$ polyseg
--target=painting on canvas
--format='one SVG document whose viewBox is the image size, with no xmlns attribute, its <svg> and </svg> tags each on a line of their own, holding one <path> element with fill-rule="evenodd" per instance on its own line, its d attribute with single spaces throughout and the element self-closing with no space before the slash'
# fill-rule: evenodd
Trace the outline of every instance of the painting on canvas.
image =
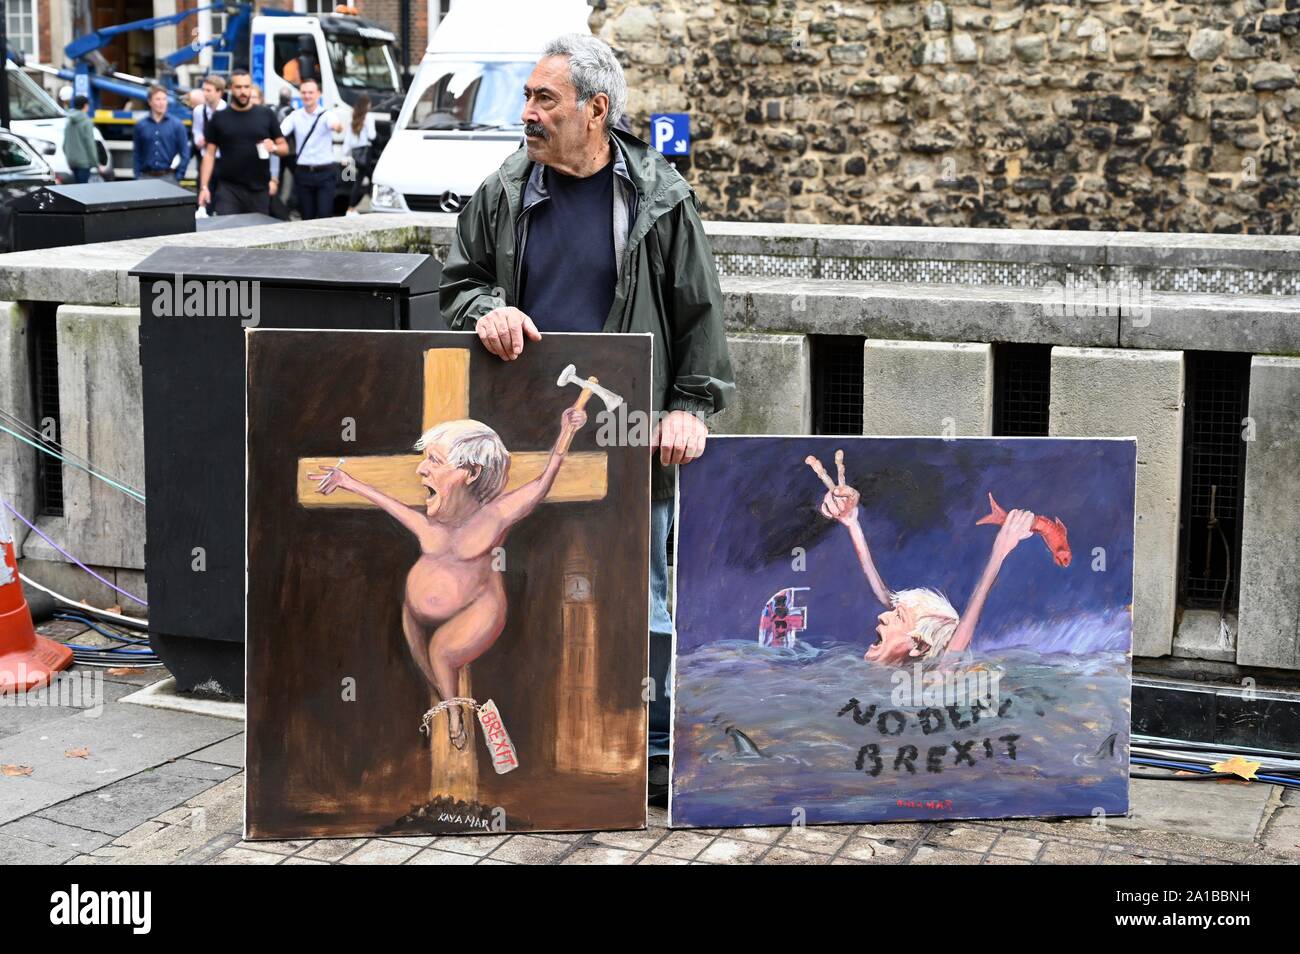
<svg viewBox="0 0 1300 954">
<path fill-rule="evenodd" d="M 248 332 L 248 764 L 247 833 L 254 838 L 628 828 L 644 825 L 649 459 L 645 449 L 598 441 L 597 419 L 614 405 L 625 414 L 649 409 L 650 336 L 550 334 L 511 363 L 492 357 L 471 333 L 256 331 Z"/>
<path fill-rule="evenodd" d="M 712 827 L 1029 816 L 1094 816 L 1127 812 L 1130 709 L 1135 448 L 1132 440 L 819 437 L 721 437 L 679 477 L 671 823 L 678 826 Z"/>
</svg>

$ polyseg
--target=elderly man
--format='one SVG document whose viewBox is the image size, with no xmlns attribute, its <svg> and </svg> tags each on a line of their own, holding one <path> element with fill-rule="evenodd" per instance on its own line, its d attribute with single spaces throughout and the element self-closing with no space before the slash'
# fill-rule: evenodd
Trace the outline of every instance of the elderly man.
<svg viewBox="0 0 1300 954">
<path fill-rule="evenodd" d="M 653 396 L 661 417 L 650 442 L 659 454 L 652 473 L 650 666 L 654 692 L 650 707 L 651 800 L 666 792 L 670 694 L 668 683 L 672 624 L 667 609 L 667 540 L 673 515 L 674 467 L 695 460 L 705 450 L 707 417 L 722 409 L 734 391 L 718 278 L 693 190 L 661 155 L 616 126 L 627 105 L 627 83 L 609 45 L 589 35 L 569 34 L 549 42 L 525 86 L 522 117 L 526 143 L 485 180 L 462 211 L 442 275 L 440 306 L 451 329 L 474 329 L 484 347 L 504 361 L 517 360 L 528 342 L 549 331 L 653 333 L 654 341 Z"/>
</svg>

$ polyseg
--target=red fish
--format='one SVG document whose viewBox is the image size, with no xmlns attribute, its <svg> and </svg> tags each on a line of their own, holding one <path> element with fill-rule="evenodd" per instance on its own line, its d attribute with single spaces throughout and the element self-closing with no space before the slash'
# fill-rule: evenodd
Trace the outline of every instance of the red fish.
<svg viewBox="0 0 1300 954">
<path fill-rule="evenodd" d="M 1062 567 L 1069 567 L 1072 557 L 1065 524 L 1058 518 L 1049 518 L 1036 514 L 1031 526 L 1031 531 L 1039 534 L 1052 555 L 1056 564 Z M 991 513 L 977 521 L 977 525 L 990 524 L 1000 526 L 1005 523 L 1007 512 L 997 504 L 991 493 L 988 493 Z"/>
</svg>

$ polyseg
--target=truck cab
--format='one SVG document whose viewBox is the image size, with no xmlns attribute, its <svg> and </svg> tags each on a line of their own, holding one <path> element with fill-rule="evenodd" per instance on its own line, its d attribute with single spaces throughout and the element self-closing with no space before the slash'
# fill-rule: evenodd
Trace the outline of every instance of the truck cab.
<svg viewBox="0 0 1300 954">
<path fill-rule="evenodd" d="M 429 44 L 374 172 L 371 207 L 373 212 L 458 211 L 478 187 L 523 142 L 523 88 L 548 40 L 567 32 L 589 33 L 587 2 L 537 4 L 523 0 L 478 0 L 456 5 L 443 19 Z"/>
<path fill-rule="evenodd" d="M 276 107 L 284 89 L 295 106 L 302 105 L 297 85 L 309 75 L 321 84 L 323 103 L 339 112 L 346 123 L 357 96 L 367 92 L 376 111 L 400 101 L 402 90 L 399 69 L 393 54 L 396 38 L 389 32 L 362 19 L 345 15 L 329 15 L 278 16 L 261 15 L 253 17 L 251 33 L 250 70 L 253 82 L 262 88 L 267 106 Z"/>
</svg>

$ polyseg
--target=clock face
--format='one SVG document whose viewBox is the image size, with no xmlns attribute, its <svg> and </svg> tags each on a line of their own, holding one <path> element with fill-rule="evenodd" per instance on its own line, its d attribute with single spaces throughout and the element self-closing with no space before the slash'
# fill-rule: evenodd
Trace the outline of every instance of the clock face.
<svg viewBox="0 0 1300 954">
<path fill-rule="evenodd" d="M 566 601 L 575 602 L 588 602 L 591 598 L 591 583 L 587 576 L 580 574 L 566 574 L 564 578 L 564 597 Z"/>
</svg>

